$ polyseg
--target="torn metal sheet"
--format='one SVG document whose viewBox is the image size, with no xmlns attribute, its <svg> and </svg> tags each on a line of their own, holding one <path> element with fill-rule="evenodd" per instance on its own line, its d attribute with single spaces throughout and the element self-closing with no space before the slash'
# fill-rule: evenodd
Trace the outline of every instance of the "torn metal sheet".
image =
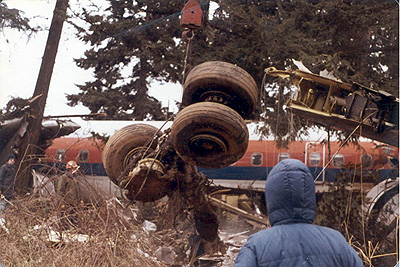
<svg viewBox="0 0 400 267">
<path fill-rule="evenodd" d="M 287 106 L 297 115 L 306 118 L 314 123 L 333 128 L 347 132 L 354 132 L 358 135 L 398 147 L 399 143 L 398 135 L 399 113 L 399 99 L 384 91 L 372 89 L 356 83 L 350 84 L 324 77 L 311 73 L 299 70 L 280 70 L 270 67 L 265 70 L 267 74 L 275 77 L 290 78 L 298 90 L 293 98 L 288 101 Z"/>
<path fill-rule="evenodd" d="M 0 122 L 0 162 L 5 162 L 7 155 L 11 153 L 18 154 L 18 150 L 22 142 L 22 138 L 23 138 L 27 130 L 29 124 L 26 117 L 22 116 L 24 117 L 7 120 Z M 39 146 L 45 146 L 50 144 L 49 140 L 71 134 L 81 127 L 76 123 L 69 120 L 49 119 L 44 119 L 42 122 L 42 126 L 39 139 Z M 44 149 L 47 147 L 43 147 Z"/>
<path fill-rule="evenodd" d="M 39 192 L 39 195 L 44 197 L 55 194 L 55 187 L 53 182 L 52 179 L 44 175 L 39 173 L 34 170 L 32 170 L 33 182 L 34 192 Z"/>
<path fill-rule="evenodd" d="M 42 127 L 40 137 L 46 139 L 58 138 L 59 137 L 68 135 L 72 133 L 81 128 L 78 124 L 72 121 L 68 120 L 60 120 L 48 119 L 44 119 L 42 122 Z"/>
</svg>

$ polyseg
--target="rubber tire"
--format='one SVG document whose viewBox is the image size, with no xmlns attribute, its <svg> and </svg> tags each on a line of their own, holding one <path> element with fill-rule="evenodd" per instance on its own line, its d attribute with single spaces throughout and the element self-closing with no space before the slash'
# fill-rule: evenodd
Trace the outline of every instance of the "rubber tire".
<svg viewBox="0 0 400 267">
<path fill-rule="evenodd" d="M 130 170 L 125 170 L 124 161 L 125 157 L 132 149 L 149 145 L 155 134 L 159 135 L 160 137 L 161 133 L 157 133 L 158 129 L 153 126 L 145 124 L 134 124 L 125 127 L 116 132 L 107 142 L 103 151 L 103 156 L 102 158 L 104 167 L 109 178 L 120 187 L 120 179 L 125 177 Z M 146 202 L 150 201 L 154 201 L 163 197 L 170 191 L 170 185 L 167 181 L 158 179 L 151 178 L 147 180 L 140 194 L 136 196 L 135 200 Z M 138 181 L 132 180 L 129 187 L 137 190 L 140 188 L 143 181 Z M 158 143 L 153 141 L 150 147 L 154 150 Z M 132 193 L 127 194 L 128 199 L 132 199 Z"/>
<path fill-rule="evenodd" d="M 248 130 L 245 122 L 241 116 L 234 110 L 221 104 L 210 102 L 200 102 L 189 106 L 180 111 L 177 115 L 171 127 L 171 140 L 175 150 L 183 160 L 197 166 L 205 168 L 222 168 L 230 165 L 236 162 L 243 156 L 247 149 L 249 136 Z M 198 151 L 194 151 L 191 147 L 191 139 L 197 136 L 206 134 L 216 137 L 223 141 L 227 149 L 218 153 L 203 155 L 199 155 Z"/>
<path fill-rule="evenodd" d="M 258 103 L 259 97 L 259 92 L 256 83 L 250 74 L 241 68 L 230 63 L 219 61 L 209 61 L 196 66 L 189 73 L 184 83 L 182 103 L 185 107 L 195 103 L 202 102 L 201 95 L 210 90 L 220 91 L 229 95 L 233 100 L 229 106 L 240 114 L 245 119 L 251 118 L 254 113 L 256 104 Z"/>
</svg>

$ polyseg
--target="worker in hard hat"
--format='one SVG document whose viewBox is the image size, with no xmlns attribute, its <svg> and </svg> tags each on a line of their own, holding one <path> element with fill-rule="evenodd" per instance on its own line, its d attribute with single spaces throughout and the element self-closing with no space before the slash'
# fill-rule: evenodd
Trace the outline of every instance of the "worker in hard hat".
<svg viewBox="0 0 400 267">
<path fill-rule="evenodd" d="M 81 199 L 82 197 L 79 182 L 77 176 L 77 170 L 79 169 L 79 165 L 74 161 L 69 161 L 66 165 L 66 172 L 58 178 L 56 188 L 57 192 L 61 198 L 60 203 L 60 207 L 62 211 L 63 217 L 65 217 L 66 221 L 73 224 L 77 224 L 77 218 L 75 210 L 75 207 L 81 203 Z"/>
</svg>

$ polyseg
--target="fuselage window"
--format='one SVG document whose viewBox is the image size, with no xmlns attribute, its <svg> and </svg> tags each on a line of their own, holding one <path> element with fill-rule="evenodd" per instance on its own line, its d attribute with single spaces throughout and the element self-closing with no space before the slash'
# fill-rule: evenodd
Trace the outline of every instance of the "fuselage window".
<svg viewBox="0 0 400 267">
<path fill-rule="evenodd" d="M 312 152 L 311 154 L 310 152 L 309 161 L 309 165 L 313 167 L 316 167 L 320 165 L 321 158 L 320 153 L 316 152 Z"/>
<path fill-rule="evenodd" d="M 364 168 L 369 168 L 372 164 L 372 156 L 368 154 L 363 154 L 362 156 L 361 154 L 360 161 L 363 169 Z"/>
<path fill-rule="evenodd" d="M 332 163 L 335 168 L 340 168 L 344 166 L 345 158 L 344 160 L 344 155 L 340 154 L 336 154 L 333 158 Z"/>
<path fill-rule="evenodd" d="M 289 159 L 290 157 L 289 153 L 279 153 L 278 158 L 278 162 L 279 162 L 285 159 Z"/>
<path fill-rule="evenodd" d="M 57 149 L 55 157 L 57 161 L 63 161 L 65 158 L 65 151 L 66 153 L 65 149 Z"/>
<path fill-rule="evenodd" d="M 79 151 L 79 161 L 82 162 L 87 162 L 89 157 L 89 151 L 87 149 L 83 149 Z"/>
<path fill-rule="evenodd" d="M 262 165 L 263 161 L 263 154 L 261 153 L 253 153 L 251 156 L 251 164 L 254 166 L 258 166 Z"/>
</svg>

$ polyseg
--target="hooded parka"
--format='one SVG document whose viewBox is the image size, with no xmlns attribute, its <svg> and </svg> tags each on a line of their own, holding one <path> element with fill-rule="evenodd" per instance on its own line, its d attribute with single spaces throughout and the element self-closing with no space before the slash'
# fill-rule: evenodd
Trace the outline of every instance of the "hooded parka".
<svg viewBox="0 0 400 267">
<path fill-rule="evenodd" d="M 272 169 L 267 179 L 265 192 L 269 219 L 272 227 L 259 232 L 250 237 L 240 251 L 235 263 L 235 267 L 270 266 L 313 266 L 320 267 L 327 266 L 332 267 L 363 266 L 361 261 L 356 252 L 346 241 L 341 233 L 332 229 L 312 224 L 314 220 L 316 207 L 315 186 L 312 176 L 308 168 L 300 160 L 288 159 L 280 162 Z"/>
</svg>

